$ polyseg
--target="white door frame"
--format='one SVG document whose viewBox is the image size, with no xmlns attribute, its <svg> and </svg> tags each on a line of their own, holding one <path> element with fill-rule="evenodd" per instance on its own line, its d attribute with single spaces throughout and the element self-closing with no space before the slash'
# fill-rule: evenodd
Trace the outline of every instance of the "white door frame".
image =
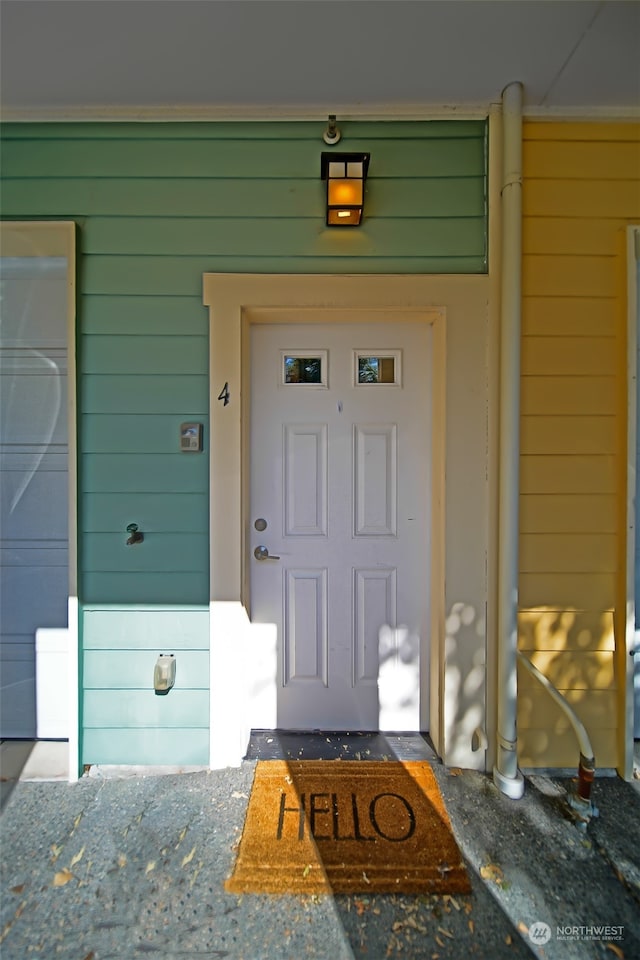
<svg viewBox="0 0 640 960">
<path fill-rule="evenodd" d="M 380 276 L 204 274 L 204 303 L 210 308 L 210 545 L 211 767 L 237 765 L 244 755 L 253 721 L 252 707 L 258 692 L 247 669 L 260 655 L 246 612 L 247 587 L 246 548 L 248 498 L 249 370 L 247 345 L 249 324 L 324 314 L 368 310 L 370 317 L 378 310 L 428 314 L 433 323 L 431 569 L 430 706 L 429 733 L 444 761 L 485 769 L 484 749 L 477 746 L 486 742 L 484 698 L 487 601 L 488 487 L 488 384 L 489 278 L 485 276 Z"/>
</svg>

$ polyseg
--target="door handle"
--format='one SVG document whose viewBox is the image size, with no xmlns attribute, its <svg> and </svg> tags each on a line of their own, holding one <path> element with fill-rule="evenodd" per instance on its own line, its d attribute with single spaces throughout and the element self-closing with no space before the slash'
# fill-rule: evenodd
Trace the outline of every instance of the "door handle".
<svg viewBox="0 0 640 960">
<path fill-rule="evenodd" d="M 271 555 L 267 547 L 262 545 L 255 547 L 254 556 L 257 560 L 262 561 L 270 559 L 273 560 L 278 560 L 282 559 L 279 556 Z"/>
</svg>

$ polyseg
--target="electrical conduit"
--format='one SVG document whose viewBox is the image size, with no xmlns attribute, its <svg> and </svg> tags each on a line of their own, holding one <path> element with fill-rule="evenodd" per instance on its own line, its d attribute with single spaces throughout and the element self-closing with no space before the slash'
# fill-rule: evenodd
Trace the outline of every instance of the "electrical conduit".
<svg viewBox="0 0 640 960">
<path fill-rule="evenodd" d="M 586 729 L 567 701 L 540 670 L 525 656 L 519 651 L 517 657 L 523 665 L 541 684 L 553 699 L 561 708 L 570 721 L 577 738 L 580 752 L 578 772 L 578 783 L 576 792 L 580 803 L 590 804 L 591 788 L 595 773 L 595 761 L 593 749 Z"/>
</svg>

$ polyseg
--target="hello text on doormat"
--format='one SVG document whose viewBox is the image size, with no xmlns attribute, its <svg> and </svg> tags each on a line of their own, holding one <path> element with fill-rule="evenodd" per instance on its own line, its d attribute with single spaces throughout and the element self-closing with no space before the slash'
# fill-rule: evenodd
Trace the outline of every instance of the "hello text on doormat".
<svg viewBox="0 0 640 960">
<path fill-rule="evenodd" d="M 469 893 L 469 881 L 437 783 L 429 764 L 422 762 L 330 761 L 263 761 L 258 763 L 234 872 L 225 885 L 228 892 L 282 893 L 374 893 Z"/>
</svg>

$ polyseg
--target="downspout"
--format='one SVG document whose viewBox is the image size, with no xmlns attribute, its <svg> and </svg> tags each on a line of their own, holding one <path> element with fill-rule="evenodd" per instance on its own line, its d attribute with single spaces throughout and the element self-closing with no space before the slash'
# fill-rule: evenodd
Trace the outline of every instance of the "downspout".
<svg viewBox="0 0 640 960">
<path fill-rule="evenodd" d="M 521 82 L 512 82 L 502 93 L 503 116 L 501 304 L 500 367 L 499 520 L 497 678 L 497 750 L 493 776 L 496 786 L 511 799 L 520 799 L 524 792 L 524 779 L 517 765 L 517 652 L 519 497 L 520 414 L 521 259 L 522 243 L 522 108 L 523 90 Z"/>
</svg>

